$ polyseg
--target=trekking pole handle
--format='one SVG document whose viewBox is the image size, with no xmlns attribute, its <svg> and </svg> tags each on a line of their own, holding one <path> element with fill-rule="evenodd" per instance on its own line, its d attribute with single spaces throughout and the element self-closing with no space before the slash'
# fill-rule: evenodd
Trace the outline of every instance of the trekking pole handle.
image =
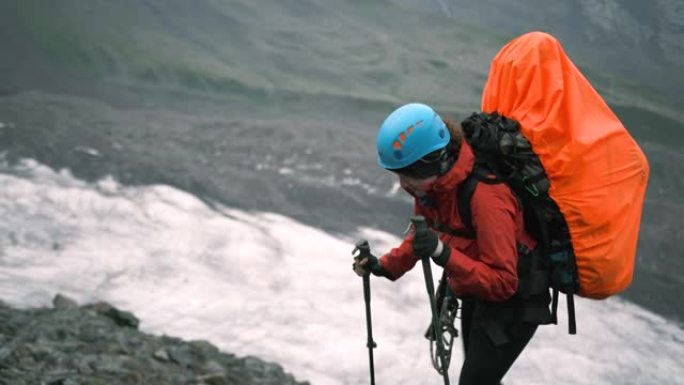
<svg viewBox="0 0 684 385">
<path fill-rule="evenodd" d="M 422 216 L 418 215 L 419 216 L 414 216 L 410 218 L 411 222 L 413 225 L 415 230 L 421 230 L 426 229 L 428 228 L 426 219 Z"/>
<path fill-rule="evenodd" d="M 360 254 L 354 257 L 362 259 L 369 256 L 370 254 L 370 246 L 367 240 L 363 239 L 361 239 L 356 242 L 354 250 L 353 249 L 352 254 L 356 254 L 357 251 Z"/>
<path fill-rule="evenodd" d="M 362 260 L 371 256 L 370 250 L 370 246 L 367 240 L 361 239 L 355 243 L 355 247 L 352 253 L 357 261 Z M 364 298 L 367 303 L 370 302 L 370 292 L 369 279 L 370 271 L 363 276 L 364 286 Z M 358 252 L 358 255 L 355 254 Z"/>
<path fill-rule="evenodd" d="M 372 255 L 370 251 L 370 246 L 367 240 L 361 239 L 356 242 L 355 247 L 352 252 L 352 255 L 354 255 L 354 259 L 358 261 L 371 257 Z"/>
</svg>

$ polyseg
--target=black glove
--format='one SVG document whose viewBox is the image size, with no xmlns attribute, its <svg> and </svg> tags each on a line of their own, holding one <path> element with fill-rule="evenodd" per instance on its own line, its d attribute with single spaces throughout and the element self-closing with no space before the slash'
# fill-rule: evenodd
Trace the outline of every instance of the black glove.
<svg viewBox="0 0 684 385">
<path fill-rule="evenodd" d="M 424 228 L 422 229 L 416 229 L 412 243 L 414 254 L 421 259 L 428 257 L 432 258 L 434 262 L 440 266 L 445 266 L 449 259 L 450 255 L 450 248 L 442 243 L 439 239 L 436 233 L 429 229 Z"/>
<path fill-rule="evenodd" d="M 390 278 L 390 274 L 380 263 L 377 257 L 369 253 L 362 256 L 360 255 L 355 258 L 352 266 L 354 271 L 361 274 L 368 274 L 369 272 L 374 275 L 383 277 Z M 359 264 L 366 259 L 369 261 L 363 265 Z"/>
<path fill-rule="evenodd" d="M 353 267 L 355 271 L 358 269 L 364 273 L 362 274 L 366 274 L 369 272 L 376 276 L 390 278 L 390 274 L 380 263 L 377 257 L 371 255 L 368 257 L 368 262 L 363 266 L 358 266 L 356 265 L 364 259 L 358 259 L 354 261 Z"/>
<path fill-rule="evenodd" d="M 362 272 L 364 274 L 371 273 L 375 270 L 379 269 L 381 266 L 379 262 L 377 257 L 376 257 L 371 254 L 364 257 L 359 257 L 354 260 L 353 266 L 353 270 Z M 359 264 L 365 260 L 366 259 L 369 261 L 364 265 Z"/>
</svg>

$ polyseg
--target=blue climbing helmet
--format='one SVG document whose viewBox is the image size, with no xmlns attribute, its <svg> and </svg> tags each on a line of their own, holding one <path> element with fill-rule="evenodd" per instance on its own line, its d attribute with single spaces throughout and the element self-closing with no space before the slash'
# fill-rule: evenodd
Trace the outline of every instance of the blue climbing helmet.
<svg viewBox="0 0 684 385">
<path fill-rule="evenodd" d="M 381 125 L 376 140 L 378 159 L 378 164 L 385 169 L 396 171 L 410 169 L 412 165 L 420 160 L 428 163 L 433 161 L 423 159 L 426 155 L 439 154 L 439 150 L 445 149 L 450 140 L 450 134 L 444 122 L 432 108 L 424 104 L 416 103 L 411 103 L 398 108 L 387 117 Z"/>
</svg>

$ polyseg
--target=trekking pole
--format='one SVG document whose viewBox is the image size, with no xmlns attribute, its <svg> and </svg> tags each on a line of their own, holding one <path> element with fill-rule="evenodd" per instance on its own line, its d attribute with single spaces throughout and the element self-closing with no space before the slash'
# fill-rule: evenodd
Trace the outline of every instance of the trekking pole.
<svg viewBox="0 0 684 385">
<path fill-rule="evenodd" d="M 445 385 L 449 385 L 450 383 L 448 373 L 448 364 L 445 357 L 444 343 L 442 333 L 442 328 L 440 323 L 440 319 L 436 304 L 434 285 L 430 261 L 430 256 L 422 258 L 422 263 L 427 292 L 428 292 L 432 316 L 432 323 L 436 341 L 437 349 L 437 354 L 439 358 L 441 370 L 437 370 L 443 377 Z M 416 216 L 411 218 L 415 231 L 428 228 L 425 218 L 422 216 Z"/>
<path fill-rule="evenodd" d="M 372 330 L 371 308 L 370 305 L 370 280 L 369 278 L 370 272 L 368 272 L 362 276 L 363 282 L 363 287 L 365 307 L 367 330 L 367 346 L 369 354 L 370 377 L 371 385 L 375 385 L 374 364 L 373 349 L 377 347 L 376 343 L 373 341 Z M 364 240 L 359 240 L 356 244 L 352 254 L 355 254 L 358 250 L 359 254 L 354 258 L 360 261 L 371 256 L 368 241 Z"/>
</svg>

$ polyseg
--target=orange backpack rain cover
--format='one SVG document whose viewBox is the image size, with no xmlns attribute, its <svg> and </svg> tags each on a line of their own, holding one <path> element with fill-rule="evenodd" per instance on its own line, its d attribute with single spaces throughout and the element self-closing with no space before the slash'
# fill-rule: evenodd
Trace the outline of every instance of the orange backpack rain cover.
<svg viewBox="0 0 684 385">
<path fill-rule="evenodd" d="M 627 287 L 632 279 L 642 209 L 649 172 L 649 166 L 644 154 L 613 112 L 571 61 L 555 38 L 543 32 L 531 32 L 514 39 L 501 49 L 492 62 L 482 99 L 482 111 L 497 112 L 518 121 L 525 136 L 540 159 L 551 182 L 550 195 L 559 207 L 567 222 L 575 254 L 580 284 L 580 295 L 599 299 L 618 293 Z"/>
</svg>

